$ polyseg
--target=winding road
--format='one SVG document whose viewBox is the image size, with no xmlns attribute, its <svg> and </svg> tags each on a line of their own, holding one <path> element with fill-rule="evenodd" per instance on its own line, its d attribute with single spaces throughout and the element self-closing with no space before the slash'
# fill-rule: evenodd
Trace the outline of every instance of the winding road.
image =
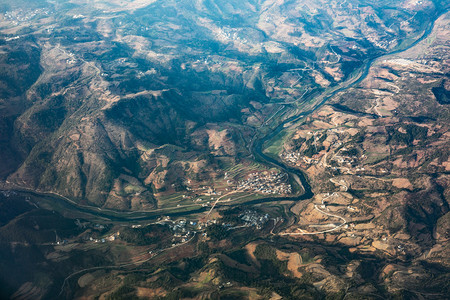
<svg viewBox="0 0 450 300">
<path fill-rule="evenodd" d="M 322 106 L 331 98 L 337 94 L 355 86 L 367 77 L 370 68 L 378 59 L 408 50 L 416 45 L 430 34 L 433 28 L 435 20 L 440 16 L 436 15 L 433 21 L 429 23 L 426 29 L 421 37 L 404 49 L 402 49 L 367 59 L 359 70 L 345 81 L 336 86 L 329 88 L 320 95 L 312 94 L 305 99 L 300 98 L 305 104 L 305 111 L 290 117 L 281 122 L 272 130 L 267 130 L 268 133 L 260 133 L 260 136 L 256 136 L 251 146 L 252 152 L 255 158 L 265 164 L 274 166 L 283 170 L 292 178 L 298 178 L 304 190 L 302 194 L 289 197 L 269 197 L 250 201 L 243 204 L 247 206 L 261 203 L 287 200 L 295 202 L 312 198 L 314 194 L 304 173 L 298 169 L 293 168 L 288 166 L 281 161 L 277 159 L 267 155 L 263 152 L 265 143 L 271 140 L 283 130 L 284 130 L 286 125 L 300 120 L 311 114 Z M 117 221 L 121 222 L 143 220 L 152 220 L 164 215 L 175 216 L 189 215 L 193 213 L 206 212 L 208 208 L 205 207 L 199 208 L 193 205 L 191 210 L 173 211 L 162 210 L 139 212 L 119 212 L 106 209 L 99 210 L 98 208 L 81 205 L 63 196 L 49 193 L 44 193 L 28 190 L 18 187 L 17 191 L 47 199 L 48 203 L 55 202 L 60 206 L 73 210 L 86 215 L 113 221 Z M 118 269 L 130 266 L 136 266 L 150 260 L 164 252 L 191 242 L 195 238 L 195 233 L 189 240 L 171 247 L 157 251 L 149 258 L 139 261 L 135 261 L 119 265 L 103 266 L 88 268 L 76 271 L 68 275 L 64 280 L 59 294 L 57 298 L 63 294 L 67 287 L 68 281 L 76 276 L 90 271 L 106 269 Z M 327 216 L 341 219 L 342 223 L 330 229 L 318 232 L 279 233 L 279 235 L 300 235 L 324 233 L 334 231 L 345 225 L 348 221 L 340 216 L 329 213 L 323 210 L 317 204 L 313 208 Z M 263 123 L 267 125 L 271 119 L 283 109 L 287 111 L 292 111 L 292 107 L 286 106 L 281 108 L 269 119 Z M 208 216 L 215 207 L 220 207 L 220 200 L 231 192 L 218 198 L 214 204 L 210 209 Z M 272 233 L 278 223 L 274 221 L 274 226 L 271 232 Z M 339 62 L 340 56 L 330 47 L 337 56 Z M 393 86 L 397 88 L 397 94 L 399 91 L 399 87 Z M 345 0 L 340 5 L 346 4 Z M 378 101 L 376 107 L 378 109 Z M 377 110 L 375 111 L 381 116 Z"/>
<path fill-rule="evenodd" d="M 376 60 L 388 56 L 404 51 L 416 45 L 430 34 L 435 21 L 429 23 L 422 36 L 406 48 L 382 55 L 367 59 L 355 75 L 351 76 L 347 80 L 336 86 L 328 89 L 320 95 L 315 94 L 309 95 L 309 99 L 303 100 L 307 108 L 301 113 L 290 117 L 281 122 L 272 130 L 267 130 L 267 134 L 262 133 L 254 138 L 251 148 L 253 154 L 255 158 L 265 164 L 274 166 L 283 170 L 292 178 L 299 178 L 304 191 L 301 195 L 297 195 L 289 197 L 270 197 L 246 202 L 244 206 L 276 201 L 289 200 L 295 202 L 312 198 L 314 195 L 306 177 L 302 171 L 288 166 L 279 160 L 269 156 L 263 152 L 264 144 L 272 139 L 284 129 L 286 125 L 300 120 L 311 114 L 323 105 L 331 98 L 337 94 L 355 86 L 367 77 L 370 68 Z M 58 204 L 69 207 L 73 210 L 89 215 L 115 221 L 150 220 L 157 218 L 163 215 L 177 216 L 188 215 L 194 213 L 207 211 L 206 207 L 177 212 L 160 211 L 144 212 L 114 212 L 106 210 L 99 210 L 93 207 L 81 206 L 69 199 L 60 195 L 52 195 L 48 193 L 40 193 L 32 191 L 25 191 L 25 193 L 29 193 L 43 197 L 50 197 L 49 201 L 54 201 L 55 197 L 59 199 Z M 119 265 L 93 267 L 77 271 L 68 275 L 64 280 L 59 296 L 63 294 L 69 279 L 86 272 L 103 269 L 118 269 L 130 266 L 135 266 L 150 260 L 163 252 L 190 242 L 195 237 L 195 233 L 192 238 L 182 243 L 166 249 L 161 250 L 155 253 L 151 257 L 141 261 L 136 261 Z M 322 214 L 339 219 L 343 222 L 328 230 L 316 232 L 280 233 L 280 235 L 300 235 L 324 233 L 334 231 L 345 225 L 348 221 L 344 218 L 324 211 L 316 205 L 313 207 Z M 210 211 L 216 207 L 219 207 L 219 200 L 226 195 L 217 199 Z M 288 111 L 293 109 L 287 106 L 283 108 Z M 274 230 L 278 222 L 274 222 L 274 227 L 271 232 Z M 24 189 L 17 189 L 20 191 L 24 192 Z M 440 16 L 435 16 L 435 20 Z M 268 120 L 263 124 L 268 124 Z"/>
<path fill-rule="evenodd" d="M 337 94 L 355 86 L 365 79 L 368 75 L 371 67 L 376 61 L 384 58 L 393 55 L 403 52 L 415 46 L 423 40 L 428 37 L 434 27 L 435 22 L 445 11 L 434 16 L 433 21 L 428 24 L 426 29 L 420 37 L 412 43 L 403 49 L 399 49 L 389 53 L 378 55 L 366 60 L 364 65 L 359 70 L 357 74 L 338 85 L 329 89 L 317 96 L 311 95 L 308 100 L 312 102 L 311 108 L 297 115 L 295 115 L 279 123 L 277 127 L 266 135 L 255 139 L 252 144 L 252 151 L 255 158 L 263 163 L 269 164 L 282 169 L 291 176 L 295 175 L 299 178 L 304 189 L 304 193 L 299 196 L 287 197 L 279 199 L 259 199 L 245 204 L 255 204 L 265 202 L 280 200 L 285 200 L 298 201 L 312 198 L 314 195 L 306 177 L 302 171 L 288 166 L 281 161 L 267 155 L 263 152 L 264 144 L 272 139 L 280 133 L 284 129 L 286 125 L 300 120 L 311 114 L 325 104 L 331 98 Z M 333 216 L 343 219 L 344 223 L 333 229 L 334 230 L 342 226 L 347 222 L 341 216 Z M 285 109 L 290 109 L 286 107 Z"/>
<path fill-rule="evenodd" d="M 325 90 L 322 94 L 312 93 L 302 100 L 305 110 L 299 114 L 290 117 L 281 122 L 272 130 L 268 127 L 265 134 L 260 129 L 260 134 L 255 137 L 250 147 L 254 157 L 263 163 L 274 166 L 283 170 L 288 173 L 291 178 L 298 178 L 303 186 L 304 194 L 287 197 L 273 197 L 263 198 L 246 202 L 244 205 L 251 205 L 276 201 L 298 201 L 312 198 L 314 195 L 304 173 L 297 169 L 288 166 L 279 160 L 271 157 L 262 152 L 264 143 L 272 139 L 284 129 L 287 124 L 296 122 L 311 114 L 327 102 L 327 101 L 338 93 L 342 92 L 358 84 L 366 78 L 373 63 L 379 59 L 405 51 L 413 47 L 423 40 L 428 37 L 432 30 L 435 22 L 445 11 L 434 16 L 433 21 L 429 23 L 423 34 L 415 41 L 406 47 L 386 54 L 381 54 L 365 60 L 363 66 L 345 81 L 338 85 Z M 53 193 L 38 192 L 18 186 L 13 186 L 7 190 L 14 190 L 25 194 L 42 197 L 51 207 L 51 203 L 57 203 L 65 209 L 78 212 L 89 216 L 111 221 L 123 222 L 134 221 L 154 220 L 161 216 L 167 215 L 172 217 L 185 216 L 195 213 L 206 212 L 209 208 L 194 206 L 178 208 L 158 209 L 150 211 L 126 212 L 122 212 L 105 209 L 98 210 L 98 208 L 85 205 L 81 205 L 64 196 Z M 288 112 L 293 110 L 293 108 L 285 105 L 284 110 Z M 220 203 L 217 203 L 216 207 L 221 207 Z"/>
<path fill-rule="evenodd" d="M 260 129 L 259 134 L 256 135 L 251 144 L 250 148 L 255 158 L 265 164 L 274 166 L 283 170 L 292 178 L 296 179 L 298 178 L 304 190 L 303 194 L 287 197 L 270 197 L 249 201 L 242 205 L 252 205 L 261 203 L 287 200 L 296 202 L 302 200 L 312 198 L 314 195 L 304 173 L 299 170 L 286 165 L 278 159 L 268 156 L 263 152 L 264 144 L 268 141 L 272 139 L 278 134 L 288 125 L 302 119 L 311 114 L 327 102 L 327 101 L 338 93 L 342 92 L 358 84 L 366 78 L 373 63 L 378 60 L 410 49 L 429 36 L 434 26 L 435 22 L 446 10 L 434 16 L 433 21 L 428 24 L 426 29 L 418 39 L 409 45 L 401 49 L 389 53 L 381 54 L 365 60 L 363 66 L 345 81 L 336 86 L 330 88 L 326 90 L 321 94 L 313 93 L 302 99 L 302 103 L 304 111 L 298 114 L 292 116 L 279 123 L 273 130 L 269 127 Z M 161 216 L 167 215 L 173 217 L 183 216 L 207 211 L 208 207 L 200 207 L 193 205 L 188 207 L 178 208 L 159 209 L 150 211 L 128 212 L 122 212 L 105 209 L 101 209 L 85 205 L 81 205 L 61 195 L 33 191 L 19 186 L 10 186 L 6 189 L 13 190 L 26 194 L 40 197 L 42 201 L 47 203 L 47 207 L 57 204 L 60 209 L 74 211 L 92 218 L 102 219 L 108 221 L 126 222 L 133 221 L 153 220 Z M 286 113 L 293 112 L 292 106 L 284 106 Z M 215 207 L 221 207 L 219 201 Z"/>
<path fill-rule="evenodd" d="M 65 278 L 61 287 L 60 293 L 58 295 L 58 299 L 64 292 L 64 290 L 67 283 L 72 277 L 88 272 L 92 271 L 110 269 L 119 269 L 130 266 L 137 266 L 149 261 L 160 254 L 171 249 L 173 249 L 188 243 L 192 241 L 195 237 L 196 236 L 196 232 L 194 231 L 192 237 L 184 242 L 180 243 L 164 249 L 159 250 L 153 253 L 154 254 L 150 257 L 139 261 L 134 261 L 127 263 L 116 265 L 105 266 L 93 267 L 80 270 L 77 271 L 72 273 Z"/>
</svg>

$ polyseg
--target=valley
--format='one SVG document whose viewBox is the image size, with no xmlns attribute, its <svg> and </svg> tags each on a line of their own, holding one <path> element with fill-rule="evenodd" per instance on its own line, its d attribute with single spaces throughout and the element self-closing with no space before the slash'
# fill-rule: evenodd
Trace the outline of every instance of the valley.
<svg viewBox="0 0 450 300">
<path fill-rule="evenodd" d="M 362 298 L 441 299 L 448 293 L 449 183 L 448 131 L 449 109 L 446 101 L 449 39 L 448 5 L 440 1 L 402 1 L 386 9 L 384 1 L 374 5 L 365 1 L 330 1 L 330 9 L 322 9 L 324 1 L 193 1 L 146 2 L 129 0 L 105 4 L 101 1 L 62 1 L 53 7 L 43 0 L 43 7 L 25 11 L 8 7 L 0 20 L 2 69 L 14 68 L 0 79 L 1 153 L 9 162 L 0 167 L 1 208 L 0 249 L 2 266 L 12 274 L 9 278 L 1 277 L 0 294 L 14 298 L 59 299 L 284 299 L 315 298 L 358 299 Z M 24 70 L 31 80 L 18 82 L 19 70 Z M 22 57 L 19 64 L 12 53 Z"/>
</svg>

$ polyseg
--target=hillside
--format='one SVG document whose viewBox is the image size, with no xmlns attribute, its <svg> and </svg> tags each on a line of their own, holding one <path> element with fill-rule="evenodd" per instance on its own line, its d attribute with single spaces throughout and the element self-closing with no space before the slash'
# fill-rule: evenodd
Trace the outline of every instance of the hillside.
<svg viewBox="0 0 450 300">
<path fill-rule="evenodd" d="M 276 114 L 284 105 L 299 104 L 324 90 L 350 78 L 365 59 L 407 45 L 423 31 L 423 27 L 439 8 L 429 1 L 397 3 L 385 10 L 385 2 L 370 5 L 362 1 L 351 1 L 344 4 L 332 3 L 329 8 L 321 1 L 159 1 L 117 1 L 107 4 L 101 1 L 77 1 L 41 2 L 25 7 L 24 1 L 2 6 L 0 25 L 3 41 L 1 46 L 2 72 L 2 122 L 1 155 L 7 163 L 0 165 L 0 174 L 9 185 L 60 194 L 81 203 L 122 210 L 152 209 L 164 205 L 163 193 L 186 192 L 186 182 L 191 182 L 193 187 L 209 186 L 214 189 L 221 187 L 228 166 L 237 164 L 252 165 L 249 146 L 260 127 L 284 118 Z M 245 167 L 235 181 L 246 177 Z"/>
<path fill-rule="evenodd" d="M 0 1 L 0 268 L 0 299 L 445 299 L 449 293 L 450 255 L 450 157 L 450 80 L 450 17 L 448 1 L 434 0 L 342 0 L 72 0 L 44 1 Z"/>
</svg>

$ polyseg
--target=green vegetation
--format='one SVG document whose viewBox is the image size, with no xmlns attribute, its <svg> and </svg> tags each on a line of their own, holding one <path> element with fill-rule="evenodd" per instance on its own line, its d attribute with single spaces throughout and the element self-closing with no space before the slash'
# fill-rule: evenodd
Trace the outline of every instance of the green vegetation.
<svg viewBox="0 0 450 300">
<path fill-rule="evenodd" d="M 116 290 L 107 297 L 107 300 L 123 300 L 127 299 L 134 300 L 138 300 L 141 298 L 137 297 L 135 288 L 127 285 L 123 285 Z"/>
<path fill-rule="evenodd" d="M 15 242 L 26 242 L 39 244 L 57 241 L 55 231 L 61 240 L 77 234 L 79 230 L 73 221 L 65 218 L 58 214 L 45 210 L 37 209 L 23 214 L 6 225 L 0 228 L 0 241 L 8 243 Z"/>
<path fill-rule="evenodd" d="M 381 54 L 410 45 L 445 7 L 444 1 L 408 3 L 401 1 L 281 1 L 275 5 L 262 1 L 237 0 L 193 1 L 71 1 L 19 0 L 0 5 L 2 13 L 0 72 L 0 180 L 38 191 L 53 191 L 68 198 L 36 196 L 29 205 L 17 196 L 0 202 L 0 298 L 10 299 L 16 291 L 29 293 L 14 298 L 78 298 L 137 299 L 138 287 L 160 299 L 200 298 L 205 299 L 256 299 L 255 290 L 267 300 L 278 294 L 284 299 L 332 299 L 389 298 L 392 290 L 404 289 L 396 294 L 406 298 L 448 294 L 448 270 L 444 268 L 447 233 L 448 190 L 447 169 L 448 94 L 444 70 L 410 73 L 415 64 L 398 70 L 388 67 L 374 77 L 369 63 Z M 222 223 L 242 224 L 237 207 L 252 207 L 251 200 L 266 198 L 256 206 L 271 217 L 265 225 L 233 229 L 217 224 L 198 231 L 189 223 L 186 228 L 197 231 L 194 238 L 181 242 L 185 237 L 161 225 L 144 226 L 166 213 L 202 221 L 208 208 L 200 205 L 218 198 L 197 190 L 201 184 L 222 192 L 252 172 L 269 170 L 270 159 L 260 159 L 255 146 L 288 118 L 293 119 L 261 148 L 276 160 L 286 144 L 310 157 L 325 149 L 326 125 L 316 127 L 315 116 L 329 122 L 330 115 L 316 113 L 318 104 L 329 104 L 341 114 L 354 114 L 343 125 L 352 131 L 333 134 L 332 142 L 346 140 L 333 154 L 365 157 L 352 165 L 365 166 L 365 172 L 321 171 L 321 163 L 308 169 L 318 171 L 310 177 L 315 195 L 339 190 L 330 180 L 330 172 L 348 182 L 349 192 L 359 199 L 340 199 L 336 206 L 355 205 L 354 212 L 337 207 L 350 224 L 326 235 L 295 238 L 276 234 L 304 220 L 290 211 L 292 201 L 277 201 L 277 197 L 249 192 L 230 193 L 231 202 L 221 201 L 210 218 L 224 211 Z M 448 24 L 440 20 L 436 31 L 420 47 L 408 52 L 410 59 L 429 69 L 440 69 L 447 56 L 442 28 Z M 373 103 L 379 95 L 371 90 L 384 83 L 398 84 L 401 92 L 381 91 L 398 104 L 385 102 L 377 115 Z M 292 262 L 278 260 L 277 251 L 302 254 L 301 279 L 290 272 Z M 315 138 L 290 140 L 292 127 L 316 132 Z M 365 232 L 350 227 L 370 217 L 377 229 Z M 389 245 L 385 255 L 370 249 L 375 241 L 384 237 Z M 399 187 L 409 180 L 414 188 L 392 188 L 392 179 L 400 178 Z M 120 231 L 119 238 L 98 243 L 97 239 Z M 307 198 L 296 206 L 302 213 L 312 205 Z M 385 266 L 393 269 L 390 280 L 383 279 Z M 367 179 L 379 175 L 384 168 L 391 177 Z M 355 82 L 359 75 L 369 76 L 370 82 Z M 388 64 L 393 55 L 373 62 Z M 114 226 L 90 225 L 85 219 Z M 358 244 L 349 249 L 343 243 L 351 240 Z M 294 190 L 299 190 L 293 176 L 289 176 Z M 76 281 L 86 274 L 85 283 L 84 287 Z M 130 228 L 130 221 L 145 227 Z M 352 138 L 348 136 L 356 129 L 361 131 Z M 313 220 L 320 213 L 306 215 Z M 279 163 L 281 170 L 290 168 Z M 63 295 L 58 297 L 63 282 Z"/>
<path fill-rule="evenodd" d="M 237 180 L 241 179 L 248 173 L 267 170 L 267 166 L 264 165 L 260 163 L 253 161 L 248 162 L 236 164 L 232 165 L 232 167 L 228 169 L 223 170 L 228 173 L 228 178 L 233 178 Z"/>
<path fill-rule="evenodd" d="M 290 136 L 289 132 L 285 131 L 287 130 L 282 130 L 275 136 L 269 141 L 266 142 L 264 146 L 264 153 L 265 153 L 270 156 L 276 158 L 278 158 L 279 153 L 282 151 L 283 146 L 285 143 L 288 136 Z"/>
<path fill-rule="evenodd" d="M 249 261 L 247 254 L 247 251 L 244 249 L 240 249 L 226 254 L 234 260 L 242 264 L 250 264 Z"/>
<path fill-rule="evenodd" d="M 364 130 L 359 130 L 361 131 L 357 131 L 359 132 L 353 136 L 351 142 L 353 144 L 360 144 L 364 142 L 365 138 L 365 134 L 366 134 Z"/>
<path fill-rule="evenodd" d="M 120 238 L 128 243 L 132 243 L 138 245 L 144 245 L 157 244 L 161 243 L 164 236 L 169 235 L 170 230 L 166 226 L 158 225 L 150 225 L 145 227 L 137 228 L 131 228 L 127 227 L 123 228 L 120 232 Z"/>
<path fill-rule="evenodd" d="M 313 144 L 312 145 L 308 145 L 310 146 L 304 151 L 304 155 L 308 157 L 311 157 L 323 150 L 326 148 L 323 146 L 317 146 Z"/>
<path fill-rule="evenodd" d="M 405 144 L 409 146 L 411 146 L 414 140 L 423 140 L 427 138 L 428 128 L 426 127 L 419 126 L 412 124 L 408 124 L 402 127 L 406 132 L 404 133 L 400 132 L 398 128 L 394 129 L 395 128 L 390 128 L 389 131 L 390 135 L 390 139 L 387 141 L 391 141 L 395 143 Z"/>
<path fill-rule="evenodd" d="M 213 224 L 209 226 L 208 226 L 206 230 L 207 233 L 209 237 L 216 241 L 221 240 L 227 237 L 230 233 L 231 232 L 227 231 L 227 228 L 219 224 Z"/>
<path fill-rule="evenodd" d="M 257 259 L 261 262 L 261 271 L 265 274 L 269 274 L 275 271 L 278 276 L 287 272 L 287 262 L 278 260 L 276 255 L 276 251 L 273 247 L 266 244 L 261 244 L 256 247 L 254 254 Z"/>
<path fill-rule="evenodd" d="M 344 151 L 344 150 L 340 152 L 342 155 L 347 156 L 357 156 L 359 153 L 358 149 L 355 147 L 356 148 L 352 148 Z"/>
<path fill-rule="evenodd" d="M 11 195 L 7 197 L 1 194 L 0 195 L 0 227 L 6 224 L 17 216 L 35 208 L 34 206 L 24 200 L 24 197 L 17 195 Z"/>
</svg>

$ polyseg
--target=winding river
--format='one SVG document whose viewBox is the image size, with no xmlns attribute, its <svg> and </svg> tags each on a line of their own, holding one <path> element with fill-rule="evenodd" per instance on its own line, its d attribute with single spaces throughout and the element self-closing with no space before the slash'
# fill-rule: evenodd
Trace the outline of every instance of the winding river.
<svg viewBox="0 0 450 300">
<path fill-rule="evenodd" d="M 282 122 L 269 134 L 255 141 L 253 145 L 252 151 L 255 157 L 259 158 L 264 162 L 268 164 L 274 165 L 284 170 L 290 174 L 294 174 L 298 176 L 304 188 L 304 193 L 300 196 L 280 198 L 276 198 L 276 200 L 285 200 L 298 201 L 312 198 L 314 195 L 304 173 L 298 169 L 293 168 L 288 166 L 282 162 L 263 153 L 263 147 L 264 143 L 272 139 L 284 129 L 286 124 L 299 120 L 311 114 L 318 109 L 330 99 L 338 93 L 342 92 L 362 82 L 368 75 L 371 67 L 376 61 L 405 51 L 415 46 L 429 36 L 433 29 L 436 20 L 446 12 L 446 11 L 436 14 L 431 22 L 427 26 L 422 35 L 416 40 L 405 48 L 396 50 L 388 53 L 375 56 L 365 61 L 364 65 L 360 69 L 357 75 L 348 79 L 342 83 L 319 96 L 322 99 L 317 102 L 312 109 L 305 111 L 298 115 L 288 118 Z M 262 199 L 246 202 L 246 204 L 256 204 L 258 203 L 274 201 L 274 198 L 270 198 L 266 199 Z M 379 117 L 374 115 L 374 118 Z"/>
<path fill-rule="evenodd" d="M 290 177 L 296 176 L 299 178 L 304 190 L 303 194 L 289 197 L 270 197 L 249 201 L 240 205 L 253 205 L 262 203 L 287 200 L 295 202 L 312 198 L 314 195 L 304 173 L 297 169 L 287 166 L 282 162 L 267 155 L 263 151 L 263 147 L 264 143 L 272 139 L 284 129 L 286 124 L 297 121 L 309 115 L 318 109 L 332 97 L 358 84 L 366 78 L 373 63 L 378 60 L 407 50 L 413 47 L 426 38 L 432 31 L 435 22 L 445 11 L 435 15 L 432 22 L 429 23 L 421 36 L 406 48 L 383 54 L 367 59 L 356 74 L 340 84 L 327 90 L 317 97 L 312 96 L 308 101 L 315 102 L 312 108 L 299 114 L 286 119 L 267 135 L 257 138 L 252 144 L 251 150 L 254 156 L 263 163 L 278 167 L 288 173 Z M 99 219 L 121 222 L 134 221 L 153 220 L 163 215 L 167 215 L 173 217 L 183 216 L 207 211 L 209 207 L 194 208 L 194 209 L 177 212 L 169 212 L 160 210 L 141 212 L 123 212 L 80 205 L 69 199 L 64 197 L 49 193 L 43 193 L 17 188 L 15 191 L 26 196 L 32 196 L 40 202 L 46 204 L 46 207 L 51 207 L 53 202 L 58 204 L 60 210 L 65 210 L 74 211 L 81 215 L 85 215 L 88 219 L 93 217 Z M 218 204 L 217 207 L 226 206 Z"/>
</svg>

